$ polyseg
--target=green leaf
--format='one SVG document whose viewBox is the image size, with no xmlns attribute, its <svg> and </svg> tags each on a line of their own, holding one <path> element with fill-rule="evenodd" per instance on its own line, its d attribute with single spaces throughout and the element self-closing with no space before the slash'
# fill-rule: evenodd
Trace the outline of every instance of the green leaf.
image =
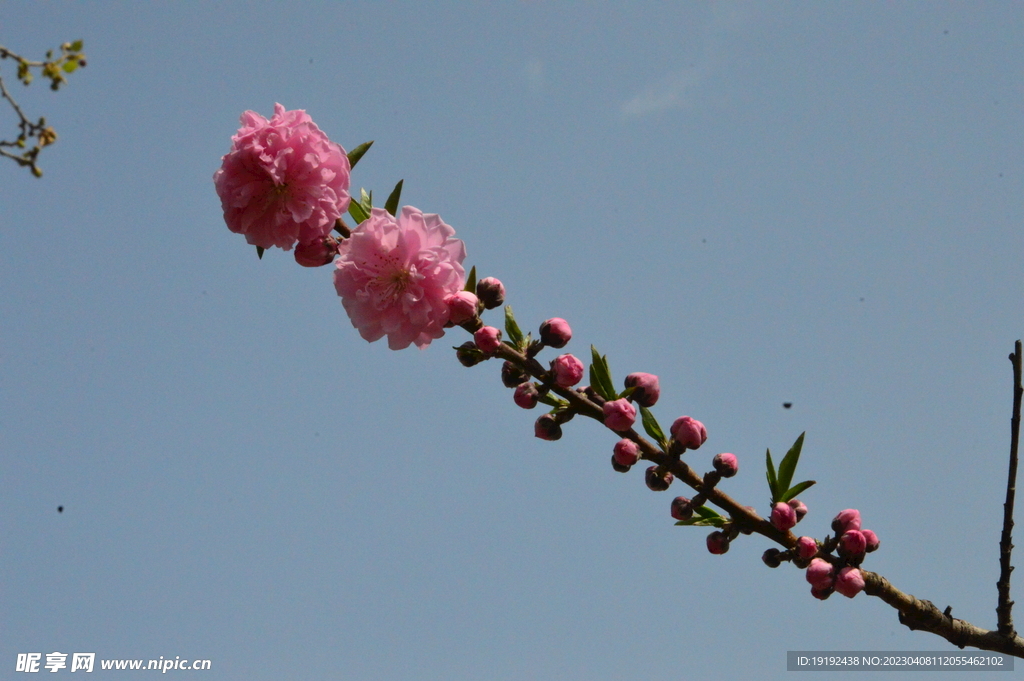
<svg viewBox="0 0 1024 681">
<path fill-rule="evenodd" d="M 706 506 L 702 505 L 702 506 L 695 508 L 694 512 L 702 518 L 708 519 L 711 518 L 722 518 L 722 516 L 718 513 L 712 509 Z"/>
<path fill-rule="evenodd" d="M 256 246 L 257 256 L 258 254 L 258 259 L 262 259 L 262 258 L 265 251 L 264 247 Z"/>
<path fill-rule="evenodd" d="M 601 396 L 607 400 L 614 400 L 618 398 L 611 377 L 606 357 L 601 356 L 592 344 L 592 361 L 589 372 L 591 385 Z"/>
<path fill-rule="evenodd" d="M 781 493 L 785 493 L 789 489 L 799 460 L 805 433 L 801 433 L 794 444 L 787 453 L 779 465 L 777 478 L 778 488 Z"/>
<path fill-rule="evenodd" d="M 779 501 L 787 502 L 794 498 L 807 489 L 817 483 L 816 481 L 810 480 L 799 483 L 791 488 L 783 494 Z"/>
<path fill-rule="evenodd" d="M 562 409 L 568 405 L 567 401 L 554 397 L 549 393 L 545 393 L 538 398 L 539 402 L 558 409 Z"/>
<path fill-rule="evenodd" d="M 372 209 L 372 191 L 368 194 L 365 189 L 361 188 L 360 191 L 360 200 L 359 202 L 361 207 L 369 217 L 371 213 Z"/>
<path fill-rule="evenodd" d="M 505 306 L 505 331 L 510 341 L 517 350 L 522 348 L 524 338 L 521 330 L 515 319 L 511 306 Z"/>
<path fill-rule="evenodd" d="M 385 208 L 392 216 L 395 216 L 399 205 L 400 197 L 404 180 L 399 180 L 386 201 Z"/>
<path fill-rule="evenodd" d="M 645 432 L 657 442 L 663 449 L 667 449 L 667 440 L 655 417 L 648 408 L 640 405 L 640 410 L 642 417 L 642 424 Z"/>
<path fill-rule="evenodd" d="M 84 45 L 83 40 L 78 40 L 73 42 L 70 46 L 69 51 L 72 52 L 80 52 L 83 48 Z"/>
<path fill-rule="evenodd" d="M 477 276 L 475 266 L 473 266 L 468 277 L 464 290 L 475 294 L 477 283 Z"/>
<path fill-rule="evenodd" d="M 766 456 L 767 478 L 771 495 L 772 503 L 777 503 L 777 497 L 781 496 L 778 491 L 778 483 L 775 469 L 770 452 L 770 449 L 766 449 Z"/>
<path fill-rule="evenodd" d="M 358 162 L 374 143 L 372 140 L 359 145 L 347 154 L 348 159 L 350 164 L 350 168 L 354 168 Z"/>
<path fill-rule="evenodd" d="M 357 202 L 351 201 L 349 208 L 349 212 L 357 223 L 363 223 L 369 216 Z"/>
<path fill-rule="evenodd" d="M 62 65 L 62 70 L 67 73 L 71 73 L 77 69 L 78 65 L 77 60 L 71 59 L 72 60 L 65 61 Z"/>
</svg>

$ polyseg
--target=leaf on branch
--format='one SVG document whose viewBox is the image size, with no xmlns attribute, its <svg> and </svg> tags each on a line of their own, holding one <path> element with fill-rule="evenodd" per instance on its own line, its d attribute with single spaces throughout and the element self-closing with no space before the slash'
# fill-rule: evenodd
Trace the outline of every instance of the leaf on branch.
<svg viewBox="0 0 1024 681">
<path fill-rule="evenodd" d="M 520 350 L 523 348 L 524 337 L 520 328 L 514 317 L 511 305 L 505 307 L 505 330 L 509 340 L 515 349 Z"/>
<path fill-rule="evenodd" d="M 359 145 L 348 153 L 347 156 L 350 164 L 350 168 L 354 168 L 358 162 L 374 143 L 372 140 Z"/>
<path fill-rule="evenodd" d="M 728 520 L 712 509 L 705 506 L 701 506 L 693 510 L 697 517 L 681 521 L 677 521 L 674 525 L 681 526 L 711 526 L 719 528 L 723 526 Z"/>
<path fill-rule="evenodd" d="M 600 395 L 607 400 L 616 400 L 617 396 L 611 376 L 606 356 L 601 356 L 592 344 L 592 362 L 590 366 L 589 374 L 591 386 Z"/>
<path fill-rule="evenodd" d="M 797 484 L 792 487 L 782 495 L 782 497 L 778 500 L 782 502 L 787 502 L 794 498 L 801 493 L 815 484 L 817 481 L 809 480 Z"/>
<path fill-rule="evenodd" d="M 766 449 L 766 474 L 770 491 L 772 504 L 777 503 L 778 499 L 781 495 L 778 490 L 778 483 L 775 469 L 770 452 L 770 449 Z"/>
<path fill-rule="evenodd" d="M 780 464 L 778 470 L 777 481 L 779 490 L 784 493 L 789 489 L 799 460 L 805 433 L 801 433 Z"/>
<path fill-rule="evenodd" d="M 349 212 L 357 223 L 363 223 L 369 216 L 362 208 L 359 203 L 352 201 L 349 207 Z"/>
<path fill-rule="evenodd" d="M 475 266 L 473 266 L 467 278 L 466 284 L 463 290 L 476 294 L 475 293 L 477 285 L 477 275 Z"/>
<path fill-rule="evenodd" d="M 569 405 L 568 401 L 553 396 L 549 393 L 545 393 L 538 398 L 538 401 L 542 403 L 555 408 L 556 409 L 563 409 Z"/>
<path fill-rule="evenodd" d="M 667 450 L 668 442 L 658 422 L 650 410 L 647 407 L 639 406 L 642 418 L 642 424 L 646 433 L 656 441 L 663 450 Z"/>
<path fill-rule="evenodd" d="M 399 180 L 391 193 L 387 199 L 385 204 L 385 208 L 392 216 L 396 216 L 404 180 Z"/>
</svg>

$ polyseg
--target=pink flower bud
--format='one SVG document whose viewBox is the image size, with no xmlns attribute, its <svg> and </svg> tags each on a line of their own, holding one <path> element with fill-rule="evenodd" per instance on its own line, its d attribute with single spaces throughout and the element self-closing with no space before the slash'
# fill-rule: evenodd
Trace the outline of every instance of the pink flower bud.
<svg viewBox="0 0 1024 681">
<path fill-rule="evenodd" d="M 640 452 L 639 447 L 634 441 L 624 438 L 615 444 L 613 450 L 613 455 L 615 459 L 620 465 L 627 466 L 631 466 L 636 464 L 640 457 Z"/>
<path fill-rule="evenodd" d="M 738 473 L 738 461 L 736 455 L 729 453 L 720 453 L 713 458 L 713 465 L 716 471 L 724 478 L 732 477 Z"/>
<path fill-rule="evenodd" d="M 784 502 L 779 502 L 773 506 L 770 518 L 771 524 L 777 529 L 781 531 L 787 531 L 796 525 L 796 512 L 790 505 Z"/>
<path fill-rule="evenodd" d="M 658 472 L 658 466 L 650 466 L 645 473 L 645 484 L 653 491 L 663 491 L 667 490 L 675 478 L 672 473 L 668 471 Z"/>
<path fill-rule="evenodd" d="M 526 409 L 531 409 L 535 407 L 539 400 L 539 392 L 537 386 L 531 382 L 524 382 L 517 387 L 514 393 L 514 402 L 520 407 Z"/>
<path fill-rule="evenodd" d="M 505 288 L 500 280 L 493 277 L 488 277 L 480 280 L 477 284 L 476 294 L 483 303 L 486 309 L 493 309 L 499 306 L 504 302 L 505 294 Z"/>
<path fill-rule="evenodd" d="M 811 592 L 812 596 L 820 600 L 826 600 L 834 591 L 830 583 L 828 586 L 820 587 L 812 587 Z"/>
<path fill-rule="evenodd" d="M 635 422 L 636 414 L 636 409 L 629 401 L 623 398 L 607 402 L 602 406 L 604 417 L 604 424 L 611 429 L 618 432 L 629 430 Z"/>
<path fill-rule="evenodd" d="M 863 533 L 858 530 L 847 530 L 841 537 L 839 541 L 838 550 L 841 555 L 849 558 L 853 561 L 858 561 L 863 558 L 866 551 L 867 541 Z"/>
<path fill-rule="evenodd" d="M 568 343 L 572 336 L 572 332 L 566 320 L 559 318 L 553 318 L 541 323 L 540 330 L 541 341 L 547 346 L 558 349 L 563 347 Z"/>
<path fill-rule="evenodd" d="M 679 444 L 688 449 L 697 449 L 707 440 L 707 433 L 706 429 L 702 423 L 686 415 L 675 420 L 670 430 L 672 436 Z"/>
<path fill-rule="evenodd" d="M 716 555 L 720 555 L 726 553 L 729 549 L 729 540 L 726 534 L 720 531 L 715 531 L 708 535 L 706 542 L 709 552 Z"/>
<path fill-rule="evenodd" d="M 660 396 L 660 386 L 658 377 L 652 374 L 646 373 L 632 373 L 627 376 L 625 380 L 625 386 L 628 388 L 636 388 L 631 397 L 640 405 L 648 408 L 654 405 L 658 400 Z"/>
<path fill-rule="evenodd" d="M 802 536 L 797 539 L 796 551 L 799 558 L 806 559 L 811 559 L 818 553 L 818 544 L 813 538 L 806 536 Z"/>
<path fill-rule="evenodd" d="M 485 326 L 474 332 L 474 339 L 478 347 L 484 352 L 488 354 L 492 354 L 497 351 L 500 346 L 501 331 L 495 327 Z"/>
<path fill-rule="evenodd" d="M 858 510 L 852 509 L 847 509 L 840 512 L 832 521 L 831 527 L 837 536 L 841 535 L 849 530 L 859 530 L 861 526 L 861 518 Z"/>
<path fill-rule="evenodd" d="M 331 263 L 338 253 L 338 241 L 329 235 L 307 243 L 301 243 L 296 246 L 294 252 L 294 258 L 299 265 L 306 267 L 320 267 Z"/>
<path fill-rule="evenodd" d="M 556 384 L 566 388 L 571 387 L 579 383 L 583 376 L 584 370 L 584 365 L 579 359 L 570 354 L 564 354 L 554 359 L 551 365 L 551 368 Z"/>
<path fill-rule="evenodd" d="M 880 542 L 877 536 L 873 531 L 864 529 L 859 531 L 864 535 L 866 542 L 866 552 L 872 552 L 878 549 L 880 545 Z"/>
<path fill-rule="evenodd" d="M 553 415 L 549 414 L 544 414 L 535 421 L 535 436 L 540 439 L 552 441 L 560 439 L 562 435 L 561 427 Z"/>
<path fill-rule="evenodd" d="M 865 583 L 863 575 L 860 569 L 853 567 L 846 567 L 841 569 L 835 580 L 834 587 L 835 591 L 849 598 L 853 598 L 865 587 Z"/>
<path fill-rule="evenodd" d="M 793 508 L 796 513 L 797 521 L 798 523 L 803 519 L 806 514 L 808 510 L 806 505 L 801 501 L 796 499 L 792 499 L 787 503 Z"/>
<path fill-rule="evenodd" d="M 817 588 L 822 588 L 831 586 L 834 573 L 834 566 L 827 561 L 821 558 L 813 558 L 805 573 L 807 582 Z"/>
<path fill-rule="evenodd" d="M 691 519 L 694 512 L 691 500 L 685 497 L 679 496 L 672 501 L 671 508 L 671 516 L 678 521 L 683 521 Z"/>
<path fill-rule="evenodd" d="M 453 324 L 458 325 L 470 320 L 477 316 L 478 300 L 476 295 L 468 291 L 463 290 L 450 295 L 444 299 L 449 309 L 449 321 Z"/>
</svg>

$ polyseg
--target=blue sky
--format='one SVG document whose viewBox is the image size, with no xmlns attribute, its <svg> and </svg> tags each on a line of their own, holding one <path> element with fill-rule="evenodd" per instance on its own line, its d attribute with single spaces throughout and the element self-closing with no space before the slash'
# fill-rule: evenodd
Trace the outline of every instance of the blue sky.
<svg viewBox="0 0 1024 681">
<path fill-rule="evenodd" d="M 607 464 L 615 438 L 597 423 L 574 420 L 555 444 L 531 437 L 536 415 L 516 408 L 493 362 L 465 370 L 449 348 L 467 339 L 457 328 L 424 351 L 361 341 L 333 292 L 330 268 L 304 270 L 278 250 L 262 258 L 224 226 L 211 178 L 245 109 L 302 108 L 345 148 L 376 139 L 352 180 L 382 197 L 404 177 L 403 202 L 440 215 L 458 231 L 481 275 L 501 278 L 524 329 L 560 315 L 576 333 L 566 350 L 584 358 L 591 342 L 608 355 L 616 380 L 635 370 L 659 374 L 664 394 L 654 411 L 664 424 L 685 413 L 706 423 L 709 441 L 686 460 L 705 471 L 716 452 L 735 452 L 741 471 L 723 489 L 766 513 L 763 450 L 781 453 L 806 430 L 800 476 L 817 480 L 800 531 L 822 539 L 835 512 L 857 507 L 883 544 L 865 563 L 901 588 L 982 626 L 994 627 L 999 532 L 1009 438 L 1011 349 L 1024 332 L 1021 8 L 1011 3 L 320 3 L 2 3 L 1 44 L 28 56 L 81 37 L 90 63 L 60 92 L 13 84 L 28 112 L 46 115 L 60 137 L 41 157 L 40 181 L 10 163 L 0 165 L 0 475 L 0 664 L 13 666 L 17 652 L 96 652 L 98 659 L 179 657 L 212 659 L 211 679 L 573 679 L 784 678 L 786 650 L 954 650 L 938 637 L 908 631 L 878 598 L 814 600 L 800 570 L 762 566 L 767 539 L 742 537 L 724 557 L 706 553 L 703 530 L 673 527 L 668 504 L 682 489 L 650 493 L 639 469 L 621 476 Z"/>
</svg>

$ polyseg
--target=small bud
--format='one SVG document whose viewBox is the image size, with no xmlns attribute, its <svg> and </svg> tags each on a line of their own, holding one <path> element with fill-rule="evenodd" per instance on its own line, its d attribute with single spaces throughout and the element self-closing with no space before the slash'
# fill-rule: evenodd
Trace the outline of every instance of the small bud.
<svg viewBox="0 0 1024 681">
<path fill-rule="evenodd" d="M 729 540 L 726 534 L 717 530 L 708 535 L 707 540 L 707 547 L 710 553 L 717 555 L 725 554 L 729 549 Z"/>
<path fill-rule="evenodd" d="M 878 549 L 880 545 L 880 542 L 877 536 L 873 531 L 864 529 L 859 531 L 864 535 L 866 542 L 866 552 L 872 552 Z"/>
<path fill-rule="evenodd" d="M 556 384 L 562 387 L 569 388 L 579 383 L 583 376 L 584 368 L 582 361 L 570 354 L 563 354 L 551 362 L 551 370 Z"/>
<path fill-rule="evenodd" d="M 505 361 L 502 366 L 501 377 L 503 385 L 509 388 L 514 388 L 518 386 L 529 378 L 527 374 L 510 361 Z"/>
<path fill-rule="evenodd" d="M 572 336 L 572 332 L 566 320 L 559 318 L 552 318 L 542 323 L 540 327 L 540 334 L 542 342 L 547 346 L 558 349 L 563 347 L 568 343 Z"/>
<path fill-rule="evenodd" d="M 769 568 L 776 568 L 780 566 L 782 562 L 780 558 L 781 551 L 775 548 L 769 548 L 762 554 L 762 560 Z"/>
<path fill-rule="evenodd" d="M 561 427 L 553 415 L 549 414 L 544 414 L 535 421 L 535 436 L 540 439 L 552 441 L 560 439 L 562 435 Z"/>
<path fill-rule="evenodd" d="M 831 527 L 836 536 L 841 535 L 849 530 L 859 530 L 861 526 L 861 518 L 858 510 L 854 509 L 847 509 L 840 512 L 832 521 Z"/>
<path fill-rule="evenodd" d="M 664 491 L 668 489 L 674 479 L 673 473 L 665 471 L 659 474 L 657 466 L 650 466 L 645 473 L 645 483 L 651 491 Z"/>
<path fill-rule="evenodd" d="M 858 530 L 847 530 L 840 538 L 838 548 L 839 554 L 853 561 L 859 562 L 863 557 L 866 551 L 867 541 L 863 533 Z"/>
<path fill-rule="evenodd" d="M 793 508 L 796 513 L 797 522 L 799 523 L 803 519 L 806 514 L 808 510 L 806 505 L 801 501 L 796 499 L 792 499 L 787 503 Z"/>
<path fill-rule="evenodd" d="M 468 341 L 456 348 L 458 361 L 465 367 L 471 367 L 485 360 L 486 358 L 473 341 Z"/>
<path fill-rule="evenodd" d="M 631 466 L 621 465 L 616 459 L 613 453 L 611 460 L 612 466 L 614 470 L 621 473 L 625 473 L 630 470 Z"/>
<path fill-rule="evenodd" d="M 474 332 L 474 339 L 478 347 L 484 352 L 488 354 L 492 354 L 498 350 L 501 345 L 501 331 L 495 327 L 485 326 Z"/>
<path fill-rule="evenodd" d="M 806 536 L 802 536 L 797 539 L 796 550 L 797 556 L 803 559 L 811 559 L 818 553 L 818 544 L 813 538 Z"/>
<path fill-rule="evenodd" d="M 531 409 L 535 407 L 539 400 L 539 391 L 536 384 L 527 381 L 519 385 L 514 392 L 514 402 L 520 407 L 524 409 Z"/>
<path fill-rule="evenodd" d="M 781 531 L 787 531 L 796 525 L 796 512 L 790 505 L 784 502 L 779 502 L 773 506 L 770 518 L 771 524 L 777 529 Z"/>
<path fill-rule="evenodd" d="M 732 477 L 738 473 L 738 461 L 736 455 L 729 453 L 720 453 L 715 456 L 713 460 L 713 465 L 716 471 L 724 478 Z"/>
<path fill-rule="evenodd" d="M 692 518 L 694 511 L 691 500 L 685 497 L 679 496 L 674 499 L 671 504 L 671 516 L 678 521 L 684 521 Z"/>
<path fill-rule="evenodd" d="M 625 399 L 618 399 L 607 402 L 602 406 L 604 417 L 604 424 L 614 431 L 618 432 L 630 430 L 635 421 L 636 415 L 636 408 Z"/>
<path fill-rule="evenodd" d="M 632 373 L 627 376 L 625 380 L 625 386 L 628 388 L 636 388 L 631 397 L 639 404 L 648 408 L 652 406 L 658 401 L 660 394 L 660 386 L 658 377 L 652 374 L 646 373 Z"/>
<path fill-rule="evenodd" d="M 811 593 L 814 597 L 820 600 L 825 600 L 831 596 L 834 591 L 830 583 L 828 586 L 820 587 L 816 587 L 812 586 Z"/>
<path fill-rule="evenodd" d="M 686 415 L 675 420 L 670 430 L 673 439 L 687 449 L 697 449 L 707 440 L 707 433 L 706 429 L 702 423 Z"/>
<path fill-rule="evenodd" d="M 476 294 L 486 309 L 493 309 L 503 304 L 505 295 L 505 289 L 501 281 L 493 277 L 488 277 L 480 280 L 477 284 Z"/>
<path fill-rule="evenodd" d="M 813 586 L 819 588 L 830 587 L 832 582 L 834 573 L 834 566 L 827 561 L 821 558 L 813 558 L 805 574 L 807 582 Z"/>
<path fill-rule="evenodd" d="M 453 324 L 458 325 L 462 324 L 476 317 L 478 312 L 478 298 L 474 293 L 462 290 L 450 295 L 444 298 L 449 310 L 449 319 Z"/>
<path fill-rule="evenodd" d="M 865 584 L 864 578 L 860 569 L 853 567 L 846 567 L 841 569 L 835 580 L 834 587 L 835 591 L 849 598 L 853 598 L 864 588 Z"/>
<path fill-rule="evenodd" d="M 294 254 L 295 261 L 301 266 L 313 268 L 331 264 L 338 252 L 338 242 L 332 237 L 328 236 L 305 244 L 300 243 L 295 247 Z"/>
<path fill-rule="evenodd" d="M 628 467 L 636 464 L 640 457 L 640 452 L 639 447 L 634 441 L 624 438 L 615 444 L 613 450 L 613 457 L 619 464 Z"/>
</svg>

